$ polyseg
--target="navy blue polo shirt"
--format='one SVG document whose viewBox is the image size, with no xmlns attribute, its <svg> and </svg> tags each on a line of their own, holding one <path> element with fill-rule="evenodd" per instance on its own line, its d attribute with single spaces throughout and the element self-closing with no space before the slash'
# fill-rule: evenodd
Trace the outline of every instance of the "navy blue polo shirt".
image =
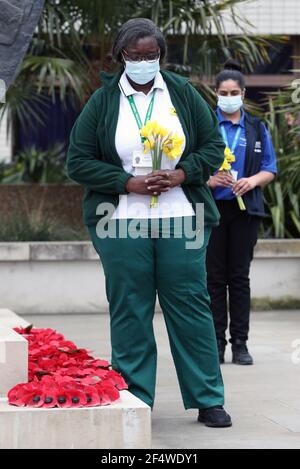
<svg viewBox="0 0 300 469">
<path fill-rule="evenodd" d="M 217 108 L 217 117 L 220 125 L 224 125 L 228 140 L 229 146 L 231 149 L 238 127 L 241 127 L 241 133 L 239 142 L 234 153 L 236 161 L 231 164 L 232 169 L 238 172 L 237 179 L 240 179 L 244 177 L 244 173 L 246 153 L 246 144 L 245 117 L 243 108 L 241 108 L 241 119 L 236 123 L 232 123 L 230 120 L 226 119 L 219 108 Z M 260 171 L 266 171 L 277 174 L 277 168 L 275 152 L 270 135 L 265 125 L 263 125 L 264 132 L 263 136 L 264 142 L 264 153 L 262 156 L 261 166 Z M 218 187 L 212 190 L 213 197 L 217 200 L 230 200 L 235 198 L 231 188 L 223 187 Z"/>
</svg>

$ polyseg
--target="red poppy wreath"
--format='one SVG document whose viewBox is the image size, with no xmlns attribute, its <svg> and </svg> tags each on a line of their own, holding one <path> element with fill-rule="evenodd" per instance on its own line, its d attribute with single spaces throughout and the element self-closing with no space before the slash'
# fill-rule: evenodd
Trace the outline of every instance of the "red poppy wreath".
<svg viewBox="0 0 300 469">
<path fill-rule="evenodd" d="M 117 400 L 120 396 L 119 390 L 129 389 L 121 375 L 111 368 L 109 361 L 93 358 L 86 349 L 78 349 L 74 343 L 65 339 L 63 335 L 52 329 L 40 329 L 29 326 L 25 328 L 15 328 L 14 330 L 28 340 L 29 351 L 28 376 L 28 383 L 19 383 L 8 392 L 8 402 L 12 405 L 50 408 L 55 407 L 86 407 L 108 405 Z"/>
</svg>

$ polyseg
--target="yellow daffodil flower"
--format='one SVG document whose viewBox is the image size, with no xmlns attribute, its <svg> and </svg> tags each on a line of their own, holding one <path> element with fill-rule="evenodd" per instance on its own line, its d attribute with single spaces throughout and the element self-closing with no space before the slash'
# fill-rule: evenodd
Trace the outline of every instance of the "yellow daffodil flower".
<svg viewBox="0 0 300 469">
<path fill-rule="evenodd" d="M 231 148 L 226 147 L 224 151 L 224 156 L 228 162 L 228 163 L 235 162 L 235 157 L 231 150 L 229 149 Z"/>
<path fill-rule="evenodd" d="M 220 171 L 224 170 L 229 172 L 230 175 L 231 173 L 231 164 L 229 163 L 232 163 L 236 161 L 236 159 L 230 148 L 226 147 L 224 151 L 224 160 L 219 170 Z M 237 199 L 240 210 L 245 211 L 246 209 L 245 205 L 241 196 L 237 196 Z"/>
<path fill-rule="evenodd" d="M 170 159 L 175 159 L 177 158 L 181 155 L 182 151 L 182 147 L 184 140 L 184 138 L 175 133 L 170 135 L 169 135 L 167 139 L 163 142 L 162 149 L 166 156 Z"/>
<path fill-rule="evenodd" d="M 229 171 L 231 168 L 231 164 L 229 164 L 236 161 L 236 160 L 234 155 L 230 149 L 231 148 L 226 147 L 224 151 L 224 160 L 219 170 L 222 171 L 222 170 Z"/>
<path fill-rule="evenodd" d="M 224 171 L 222 170 L 229 171 L 231 169 L 231 165 L 230 164 L 227 160 L 226 158 L 225 158 L 219 170 L 220 171 Z"/>
<path fill-rule="evenodd" d="M 172 160 L 178 158 L 182 153 L 182 146 L 184 142 L 184 137 L 170 131 L 166 128 L 159 124 L 159 122 L 154 120 L 149 120 L 146 124 L 140 131 L 140 134 L 143 139 L 144 153 L 148 153 L 150 151 L 152 159 L 152 166 L 153 170 L 161 169 L 161 164 L 162 154 L 164 153 L 167 158 Z M 152 196 L 150 204 L 150 207 L 156 207 L 158 203 L 158 196 Z"/>
<path fill-rule="evenodd" d="M 155 145 L 155 141 L 153 137 L 149 136 L 144 142 L 144 153 L 148 153 L 149 151 L 153 150 Z"/>
</svg>

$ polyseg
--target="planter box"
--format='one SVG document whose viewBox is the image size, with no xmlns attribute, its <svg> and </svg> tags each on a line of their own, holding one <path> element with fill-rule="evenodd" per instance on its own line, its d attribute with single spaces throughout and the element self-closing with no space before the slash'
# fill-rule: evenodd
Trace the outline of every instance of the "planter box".
<svg viewBox="0 0 300 469">
<path fill-rule="evenodd" d="M 99 258 L 90 242 L 31 242 L 27 243 L 0 243 L 0 295 L 2 306 L 15 310 L 20 314 L 47 313 L 91 313 L 108 312 L 108 306 L 105 293 L 105 279 Z M 284 307 L 300 307 L 300 291 L 299 287 L 300 269 L 300 240 L 259 240 L 257 244 L 251 270 L 251 285 L 253 304 L 256 308 Z"/>
<path fill-rule="evenodd" d="M 82 201 L 84 193 L 83 187 L 75 184 L 0 184 L 0 217 L 1 221 L 15 220 L 21 217 L 35 213 L 40 213 L 44 219 L 51 220 L 65 227 L 82 230 L 83 226 L 82 217 Z"/>
<path fill-rule="evenodd" d="M 96 313 L 109 311 L 105 294 L 105 284 L 101 266 L 98 256 L 90 242 L 43 242 L 21 243 L 0 243 L 0 292 L 1 304 L 21 314 L 40 313 Z"/>
<path fill-rule="evenodd" d="M 287 240 L 283 239 L 267 240 L 260 239 L 256 246 L 255 253 L 250 272 L 252 304 L 254 308 L 261 309 L 284 309 L 295 308 L 300 309 L 300 291 L 299 287 L 300 271 L 300 239 L 295 239 Z"/>
</svg>

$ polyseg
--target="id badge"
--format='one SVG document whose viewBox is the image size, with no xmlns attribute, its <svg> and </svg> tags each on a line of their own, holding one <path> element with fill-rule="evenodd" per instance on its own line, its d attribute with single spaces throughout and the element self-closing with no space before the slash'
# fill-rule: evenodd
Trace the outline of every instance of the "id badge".
<svg viewBox="0 0 300 469">
<path fill-rule="evenodd" d="M 135 170 L 135 175 L 144 175 L 149 174 L 152 170 L 152 158 L 150 153 L 146 153 L 146 155 L 142 150 L 138 150 L 133 152 L 132 161 L 132 165 Z"/>
<path fill-rule="evenodd" d="M 230 169 L 232 170 L 230 171 L 233 178 L 235 182 L 237 181 L 238 177 L 238 171 Z"/>
</svg>

